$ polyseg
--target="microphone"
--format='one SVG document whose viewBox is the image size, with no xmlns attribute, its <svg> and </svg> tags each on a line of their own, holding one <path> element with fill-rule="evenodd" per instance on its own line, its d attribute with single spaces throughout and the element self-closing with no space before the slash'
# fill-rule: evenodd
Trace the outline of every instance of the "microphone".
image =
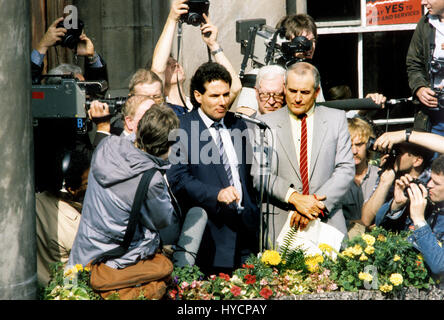
<svg viewBox="0 0 444 320">
<path fill-rule="evenodd" d="M 250 117 L 241 113 L 237 112 L 233 115 L 235 115 L 235 117 L 242 119 L 247 122 L 249 122 L 257 125 L 262 129 L 266 129 L 266 128 L 270 129 L 270 127 L 264 122 L 260 120 L 253 118 Z"/>
<path fill-rule="evenodd" d="M 391 99 L 387 101 L 386 100 L 386 104 L 394 105 L 397 104 L 403 103 L 408 101 L 412 101 L 413 99 L 413 97 L 409 97 L 409 98 Z"/>
<path fill-rule="evenodd" d="M 382 106 L 377 104 L 370 98 L 367 98 L 363 99 L 347 99 L 327 101 L 323 102 L 320 102 L 317 104 L 332 108 L 344 110 L 373 110 L 382 109 Z"/>
</svg>

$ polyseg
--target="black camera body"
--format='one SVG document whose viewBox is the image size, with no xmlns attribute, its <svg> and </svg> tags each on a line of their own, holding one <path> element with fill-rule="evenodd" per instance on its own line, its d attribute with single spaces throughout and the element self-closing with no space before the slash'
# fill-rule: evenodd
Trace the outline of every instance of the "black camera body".
<svg viewBox="0 0 444 320">
<path fill-rule="evenodd" d="M 281 50 L 284 55 L 290 57 L 294 56 L 294 54 L 298 53 L 302 53 L 310 51 L 312 48 L 312 42 L 305 37 L 303 36 L 296 36 L 292 41 L 288 42 L 283 42 L 281 46 Z"/>
<path fill-rule="evenodd" d="M 77 28 L 71 28 L 67 29 L 67 31 L 65 35 L 60 41 L 56 43 L 56 45 L 60 45 L 63 47 L 67 47 L 71 49 L 75 49 L 80 41 L 80 36 L 83 32 L 84 24 L 79 18 L 77 21 Z M 61 21 L 57 26 L 57 28 L 63 28 L 65 27 L 63 21 Z"/>
<path fill-rule="evenodd" d="M 422 185 L 427 189 L 427 187 L 425 183 L 424 183 L 420 180 L 416 178 L 414 179 L 409 183 L 411 183 L 419 185 L 417 186 Z M 409 187 L 404 190 L 404 196 L 408 198 L 409 198 L 408 193 L 407 191 Z M 427 196 L 427 200 L 429 200 L 428 194 Z"/>
<path fill-rule="evenodd" d="M 203 15 L 204 14 L 208 15 L 209 10 L 210 2 L 209 0 L 188 0 L 187 4 L 188 4 L 189 8 L 188 13 L 182 15 L 180 19 L 181 22 L 191 25 L 196 26 L 200 26 L 200 24 L 205 22 L 205 18 L 204 20 Z"/>
<path fill-rule="evenodd" d="M 435 96 L 438 100 L 438 107 L 440 108 L 444 108 L 444 89 L 440 88 L 434 88 L 434 78 L 437 76 L 441 76 L 439 77 L 444 78 L 444 59 L 437 59 L 433 58 L 430 62 L 430 68 L 431 88 L 432 86 L 434 93 L 435 91 Z"/>
</svg>

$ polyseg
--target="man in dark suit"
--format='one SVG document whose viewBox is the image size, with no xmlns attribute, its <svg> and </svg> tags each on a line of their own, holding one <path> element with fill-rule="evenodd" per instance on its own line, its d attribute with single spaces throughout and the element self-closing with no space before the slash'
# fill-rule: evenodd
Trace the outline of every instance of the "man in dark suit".
<svg viewBox="0 0 444 320">
<path fill-rule="evenodd" d="M 252 153 L 250 149 L 247 127 L 244 121 L 235 117 L 233 113 L 227 112 L 229 108 L 231 79 L 229 72 L 221 64 L 209 62 L 200 66 L 191 80 L 190 97 L 195 109 L 181 117 L 178 139 L 170 156 L 172 167 L 167 172 L 168 181 L 184 212 L 193 207 L 201 207 L 208 213 L 208 221 L 197 257 L 196 263 L 206 275 L 221 272 L 229 273 L 240 266 L 251 253 L 257 253 L 258 241 L 259 211 L 254 196 L 254 191 L 249 173 Z"/>
</svg>

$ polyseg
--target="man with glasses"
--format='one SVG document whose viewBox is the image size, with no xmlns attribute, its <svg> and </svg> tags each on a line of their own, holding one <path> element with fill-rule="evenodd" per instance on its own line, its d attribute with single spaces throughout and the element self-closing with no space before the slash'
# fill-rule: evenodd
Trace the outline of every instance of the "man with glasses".
<svg viewBox="0 0 444 320">
<path fill-rule="evenodd" d="M 114 119 L 111 119 L 109 112 L 109 107 L 106 103 L 102 103 L 98 101 L 93 101 L 88 112 L 91 119 L 96 123 L 97 127 L 96 135 L 93 144 L 96 147 L 102 139 L 111 134 L 119 135 L 124 134 L 130 134 L 134 130 L 129 129 L 126 122 L 130 119 L 127 114 L 123 113 Z M 152 71 L 144 69 L 140 69 L 135 72 L 130 81 L 129 86 L 129 99 L 134 96 L 144 97 L 153 101 L 153 103 L 160 105 L 164 102 L 164 91 L 161 79 Z M 167 104 L 177 114 L 179 114 L 178 110 L 175 110 L 174 106 Z M 142 113 L 139 118 L 143 116 Z"/>
</svg>

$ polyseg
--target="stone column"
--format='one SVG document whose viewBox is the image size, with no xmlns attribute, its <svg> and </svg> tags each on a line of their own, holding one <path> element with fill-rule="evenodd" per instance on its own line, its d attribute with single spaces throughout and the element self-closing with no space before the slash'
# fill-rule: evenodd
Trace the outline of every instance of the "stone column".
<svg viewBox="0 0 444 320">
<path fill-rule="evenodd" d="M 7 300 L 35 299 L 37 279 L 36 271 L 35 203 L 33 177 L 31 97 L 30 52 L 30 13 L 28 0 L 0 0 L 0 20 L 2 24 L 0 31 L 0 177 L 0 299 Z"/>
</svg>

